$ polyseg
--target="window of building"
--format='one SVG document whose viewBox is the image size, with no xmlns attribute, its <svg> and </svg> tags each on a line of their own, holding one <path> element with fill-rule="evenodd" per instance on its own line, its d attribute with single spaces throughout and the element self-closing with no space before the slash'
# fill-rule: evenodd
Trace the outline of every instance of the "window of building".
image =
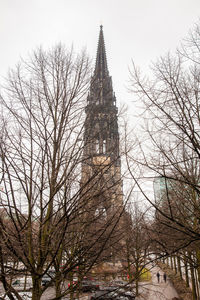
<svg viewBox="0 0 200 300">
<path fill-rule="evenodd" d="M 103 140 L 103 152 L 105 155 L 106 151 L 106 140 Z"/>
<path fill-rule="evenodd" d="M 98 155 L 100 152 L 100 146 L 99 141 L 100 140 L 96 139 L 95 144 L 95 150 Z"/>
</svg>

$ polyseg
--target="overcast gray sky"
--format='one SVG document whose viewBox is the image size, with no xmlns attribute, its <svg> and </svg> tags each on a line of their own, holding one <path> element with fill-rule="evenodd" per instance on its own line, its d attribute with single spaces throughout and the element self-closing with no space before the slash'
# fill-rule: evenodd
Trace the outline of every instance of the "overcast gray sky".
<svg viewBox="0 0 200 300">
<path fill-rule="evenodd" d="M 178 45 L 182 38 L 186 36 L 189 30 L 198 21 L 200 13 L 200 0 L 0 0 L 0 38 L 1 44 L 0 67 L 0 76 L 4 76 L 9 68 L 16 64 L 20 56 L 25 57 L 30 52 L 38 46 L 50 47 L 60 41 L 68 47 L 73 43 L 75 50 L 79 49 L 86 46 L 91 57 L 95 58 L 99 31 L 99 24 L 103 25 L 107 53 L 108 65 L 110 73 L 113 79 L 113 83 L 118 102 L 125 100 L 127 102 L 131 101 L 131 95 L 127 92 L 126 87 L 128 79 L 128 67 L 133 59 L 142 69 L 146 70 L 151 61 L 170 50 L 174 50 Z"/>
<path fill-rule="evenodd" d="M 158 57 L 165 54 L 168 50 L 174 51 L 181 41 L 188 33 L 189 30 L 199 21 L 200 13 L 200 0 L 0 0 L 0 79 L 5 76 L 9 67 L 13 67 L 19 60 L 20 56 L 24 58 L 33 50 L 37 47 L 42 45 L 45 49 L 54 45 L 58 42 L 61 42 L 70 48 L 73 42 L 75 50 L 79 50 L 85 46 L 90 56 L 95 60 L 99 31 L 99 25 L 103 25 L 109 71 L 113 79 L 113 85 L 117 100 L 117 105 L 124 102 L 130 105 L 129 113 L 134 113 L 135 107 L 132 103 L 133 97 L 127 90 L 129 75 L 128 68 L 131 64 L 132 59 L 142 69 L 147 72 L 149 64 Z"/>
</svg>

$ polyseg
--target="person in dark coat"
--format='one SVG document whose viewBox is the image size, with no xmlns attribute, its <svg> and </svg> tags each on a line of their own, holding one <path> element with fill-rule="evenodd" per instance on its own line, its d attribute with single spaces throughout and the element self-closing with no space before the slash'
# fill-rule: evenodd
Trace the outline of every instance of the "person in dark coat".
<svg viewBox="0 0 200 300">
<path fill-rule="evenodd" d="M 166 273 L 164 273 L 163 276 L 164 281 L 166 284 L 167 277 Z"/>
<path fill-rule="evenodd" d="M 157 276 L 158 284 L 160 281 L 160 273 L 158 271 L 156 275 Z"/>
</svg>

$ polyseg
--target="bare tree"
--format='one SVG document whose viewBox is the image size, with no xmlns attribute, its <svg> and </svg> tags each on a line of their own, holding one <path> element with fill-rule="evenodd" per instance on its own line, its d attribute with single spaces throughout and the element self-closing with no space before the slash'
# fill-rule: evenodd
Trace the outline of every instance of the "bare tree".
<svg viewBox="0 0 200 300">
<path fill-rule="evenodd" d="M 149 267 L 147 267 L 149 260 L 148 253 L 149 255 L 149 247 L 150 245 L 148 235 L 148 230 L 147 221 L 145 216 L 145 212 L 141 210 L 135 201 L 134 205 L 130 205 L 129 214 L 127 214 L 126 219 L 127 230 L 126 241 L 124 249 L 125 257 L 124 255 L 124 260 L 127 266 L 127 272 L 130 283 L 135 282 L 135 291 L 137 297 L 139 294 L 139 282 L 143 274 L 147 272 Z"/>
<path fill-rule="evenodd" d="M 152 78 L 143 77 L 134 64 L 131 70 L 132 87 L 132 91 L 137 95 L 144 105 L 145 127 L 145 137 L 146 139 L 145 146 L 143 141 L 139 138 L 139 144 L 141 152 L 141 158 L 136 161 L 133 156 L 131 159 L 142 166 L 147 170 L 153 172 L 154 176 L 164 179 L 168 185 L 164 192 L 165 197 L 159 202 L 155 202 L 153 197 L 143 194 L 146 198 L 155 208 L 159 217 L 160 234 L 158 242 L 163 242 L 162 246 L 162 250 L 175 252 L 181 249 L 189 247 L 194 251 L 199 247 L 200 234 L 199 225 L 199 198 L 200 194 L 199 175 L 199 167 L 200 151 L 199 137 L 200 132 L 199 128 L 200 122 L 199 108 L 200 82 L 200 66 L 199 61 L 200 55 L 199 46 L 200 36 L 199 25 L 196 25 L 184 42 L 182 46 L 174 57 L 170 54 L 160 58 L 152 67 Z M 173 231 L 174 238 L 174 243 L 170 243 L 168 250 L 163 239 Z M 129 169 L 139 187 L 139 182 L 130 167 Z M 141 191 L 143 190 L 140 184 Z"/>
<path fill-rule="evenodd" d="M 88 179 L 81 183 L 81 164 L 88 158 L 83 155 L 84 143 L 84 116 L 85 100 L 90 79 L 90 64 L 85 52 L 75 55 L 74 50 L 68 51 L 60 44 L 49 51 L 39 49 L 33 53 L 29 60 L 21 62 L 15 70 L 11 70 L 6 84 L 2 89 L 1 98 L 1 132 L 0 136 L 1 186 L 1 199 L 0 206 L 4 213 L 0 215 L 0 232 L 1 236 L 0 251 L 0 261 L 1 275 L 0 279 L 9 298 L 14 300 L 13 293 L 18 299 L 22 299 L 12 285 L 11 276 L 30 274 L 32 278 L 32 299 L 38 300 L 49 285 L 42 287 L 41 282 L 43 276 L 53 267 L 55 272 L 55 277 L 51 277 L 56 289 L 56 299 L 60 299 L 67 291 L 62 289 L 62 283 L 65 278 L 72 278 L 75 271 L 79 267 L 80 279 L 98 262 L 111 254 L 106 249 L 108 242 L 114 246 L 119 238 L 115 237 L 111 241 L 111 236 L 115 233 L 118 222 L 124 208 L 117 210 L 115 217 L 111 214 L 105 219 L 103 211 L 93 215 L 91 211 L 97 209 L 88 205 L 97 193 L 99 198 L 100 193 L 109 195 L 109 189 L 105 183 L 103 189 L 95 191 L 94 187 L 110 166 L 103 164 Z M 21 269 L 8 265 L 6 269 L 4 263 L 9 260 L 20 262 L 24 265 Z M 98 205 L 93 202 L 92 206 Z"/>
</svg>

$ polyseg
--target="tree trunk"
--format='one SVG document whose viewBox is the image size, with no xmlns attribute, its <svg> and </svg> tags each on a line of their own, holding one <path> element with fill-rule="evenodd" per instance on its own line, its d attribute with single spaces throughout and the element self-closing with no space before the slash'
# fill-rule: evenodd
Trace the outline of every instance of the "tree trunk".
<svg viewBox="0 0 200 300">
<path fill-rule="evenodd" d="M 169 256 L 167 256 L 166 263 L 168 267 L 169 265 Z"/>
<path fill-rule="evenodd" d="M 173 258 L 174 264 L 174 269 L 176 275 L 177 273 L 177 267 L 176 260 L 176 256 L 174 254 Z"/>
<path fill-rule="evenodd" d="M 173 271 L 173 259 L 171 254 L 170 257 L 171 268 Z"/>
<path fill-rule="evenodd" d="M 199 291 L 200 283 L 200 250 L 197 250 L 196 253 L 197 267 L 197 276 L 198 278 L 197 277 L 198 285 L 198 289 Z"/>
<path fill-rule="evenodd" d="M 188 260 L 185 254 L 184 257 L 184 262 L 185 274 L 185 278 L 187 287 L 189 287 L 189 282 L 188 267 Z"/>
<path fill-rule="evenodd" d="M 194 272 L 194 268 L 191 260 L 191 253 L 189 253 L 189 262 L 191 277 L 192 288 L 192 292 L 193 300 L 197 300 L 196 285 Z"/>
<path fill-rule="evenodd" d="M 180 256 L 178 254 L 177 259 L 178 270 L 180 275 L 181 280 L 182 279 L 183 279 L 182 275 L 181 262 Z"/>
<path fill-rule="evenodd" d="M 73 300 L 74 298 L 74 293 L 73 278 L 73 272 L 70 272 L 69 275 L 69 281 L 70 287 L 69 285 L 70 295 L 70 300 Z"/>
<path fill-rule="evenodd" d="M 194 273 L 196 286 L 197 299 L 200 299 L 199 296 L 199 290 L 198 277 L 197 269 L 194 269 Z"/>
<path fill-rule="evenodd" d="M 140 277 L 139 270 L 139 266 L 138 259 L 136 259 L 136 263 L 135 268 L 136 266 L 136 271 L 135 276 L 136 274 L 135 278 L 136 290 L 136 296 L 138 296 L 139 292 L 139 275 Z"/>
<path fill-rule="evenodd" d="M 56 297 L 60 297 L 62 292 L 61 289 L 61 278 L 59 273 L 57 277 L 57 275 L 56 273 L 55 283 Z"/>
<path fill-rule="evenodd" d="M 33 281 L 32 296 L 32 300 L 39 300 L 41 296 L 41 280 L 37 279 L 39 278 L 35 276 L 33 276 L 32 281 Z"/>
</svg>

